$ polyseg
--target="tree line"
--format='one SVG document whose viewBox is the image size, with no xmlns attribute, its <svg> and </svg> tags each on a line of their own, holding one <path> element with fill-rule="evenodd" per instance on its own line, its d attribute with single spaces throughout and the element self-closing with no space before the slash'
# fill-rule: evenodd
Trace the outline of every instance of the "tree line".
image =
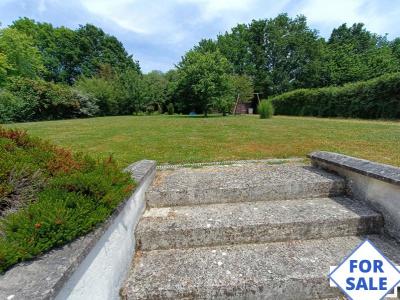
<svg viewBox="0 0 400 300">
<path fill-rule="evenodd" d="M 209 61 L 215 71 L 209 78 L 208 82 L 213 83 L 212 76 L 217 76 L 220 80 L 227 81 L 217 75 L 222 72 L 216 66 L 223 67 L 226 73 L 250 79 L 254 90 L 259 93 L 265 98 L 278 95 L 292 90 L 334 86 L 338 86 L 348 83 L 368 80 L 386 74 L 394 73 L 400 71 L 400 38 L 390 41 L 384 36 L 378 35 L 367 30 L 363 24 L 357 23 L 350 26 L 344 24 L 334 29 L 328 39 L 321 38 L 317 31 L 309 28 L 305 15 L 291 18 L 286 14 L 282 14 L 274 18 L 262 20 L 254 20 L 249 24 L 240 24 L 223 34 L 218 35 L 216 39 L 204 39 L 184 56 L 177 69 L 178 86 L 175 101 L 184 106 L 192 102 L 199 104 L 203 102 L 202 98 L 196 95 L 197 90 L 212 92 L 214 86 L 196 88 L 199 82 L 187 84 L 188 70 L 203 61 L 203 68 L 199 67 L 206 74 L 211 74 L 204 65 Z M 224 94 L 230 95 L 231 90 L 227 87 Z M 234 102 L 234 97 L 230 96 L 230 107 Z M 197 71 L 191 71 L 199 76 Z M 235 92 L 241 92 L 239 87 Z M 202 105 L 203 112 L 206 107 Z M 214 94 L 221 99 L 220 95 Z"/>
<path fill-rule="evenodd" d="M 28 121 L 111 115 L 119 115 L 137 113 L 148 110 L 147 106 L 152 105 L 161 99 L 160 93 L 163 89 L 166 81 L 164 74 L 155 71 L 148 74 L 142 74 L 138 61 L 128 54 L 120 41 L 97 27 L 89 24 L 82 26 L 75 30 L 64 27 L 55 27 L 48 23 L 42 23 L 26 18 L 21 18 L 6 28 L 0 29 L 0 122 Z"/>
<path fill-rule="evenodd" d="M 303 89 L 342 85 L 347 83 L 366 80 L 386 74 L 400 71 L 400 38 L 392 40 L 368 31 L 361 22 L 350 26 L 344 24 L 333 30 L 329 38 L 325 39 L 308 26 L 305 16 L 290 17 L 285 13 L 274 18 L 255 20 L 248 24 L 240 24 L 213 39 L 203 39 L 182 57 L 175 68 L 165 73 L 158 71 L 142 74 L 139 63 L 124 49 L 122 43 L 99 28 L 89 24 L 82 26 L 75 30 L 23 18 L 16 21 L 8 27 L 0 30 L 0 122 L 37 120 L 107 115 L 140 114 L 162 113 L 173 106 L 172 111 L 180 113 L 206 113 L 214 111 L 228 114 L 232 109 L 239 94 L 242 101 L 251 101 L 254 92 L 258 92 L 265 98 L 301 88 Z"/>
</svg>

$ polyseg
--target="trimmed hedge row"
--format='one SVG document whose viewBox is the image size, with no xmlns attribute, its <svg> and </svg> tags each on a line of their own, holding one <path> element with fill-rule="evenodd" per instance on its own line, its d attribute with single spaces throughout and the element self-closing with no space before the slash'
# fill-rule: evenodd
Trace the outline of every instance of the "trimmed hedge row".
<svg viewBox="0 0 400 300">
<path fill-rule="evenodd" d="M 400 73 L 387 74 L 367 81 L 362 81 L 339 86 L 311 89 L 299 89 L 270 98 L 275 108 L 275 114 L 287 115 L 306 116 L 335 117 L 346 117 L 376 119 L 380 118 L 389 119 L 400 118 Z"/>
</svg>

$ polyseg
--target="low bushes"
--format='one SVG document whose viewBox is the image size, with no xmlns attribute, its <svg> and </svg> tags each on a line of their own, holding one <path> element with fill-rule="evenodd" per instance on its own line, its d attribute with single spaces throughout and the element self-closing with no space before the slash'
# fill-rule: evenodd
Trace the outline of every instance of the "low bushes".
<svg viewBox="0 0 400 300">
<path fill-rule="evenodd" d="M 6 90 L 0 90 L 0 123 L 7 123 L 19 120 L 24 112 L 24 108 L 28 104 L 20 98 L 16 96 L 12 93 Z"/>
<path fill-rule="evenodd" d="M 173 103 L 169 103 L 167 106 L 167 109 L 168 115 L 174 115 L 174 107 Z"/>
<path fill-rule="evenodd" d="M 14 77 L 9 80 L 4 88 L 0 90 L 0 123 L 28 121 L 41 120 L 48 120 L 70 118 L 94 116 L 98 111 L 97 100 L 90 96 L 77 91 L 68 86 L 44 81 L 36 79 L 36 80 L 18 77 Z"/>
<path fill-rule="evenodd" d="M 270 118 L 273 116 L 274 112 L 274 108 L 271 102 L 272 101 L 263 100 L 258 104 L 257 109 L 257 111 L 260 116 L 261 119 L 265 119 Z"/>
<path fill-rule="evenodd" d="M 371 80 L 353 83 L 338 87 L 331 87 L 312 89 L 301 89 L 282 94 L 271 99 L 277 114 L 288 115 L 308 116 L 339 117 L 370 118 L 371 119 L 382 118 L 391 119 L 396 118 L 400 118 L 400 73 L 394 73 L 381 76 Z"/>
<path fill-rule="evenodd" d="M 116 207 L 134 189 L 134 184 L 129 175 L 121 172 L 116 163 L 110 158 L 101 162 L 96 161 L 87 156 L 74 154 L 67 150 L 52 145 L 46 142 L 30 137 L 23 131 L 2 129 L 0 126 L 0 272 L 21 261 L 30 259 L 54 247 L 62 245 L 88 232 L 110 215 Z"/>
</svg>

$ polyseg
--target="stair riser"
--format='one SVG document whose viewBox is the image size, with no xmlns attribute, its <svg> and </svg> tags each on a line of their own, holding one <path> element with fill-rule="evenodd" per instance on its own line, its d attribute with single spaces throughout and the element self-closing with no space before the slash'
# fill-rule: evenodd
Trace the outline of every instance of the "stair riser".
<svg viewBox="0 0 400 300">
<path fill-rule="evenodd" d="M 183 206 L 218 203 L 227 203 L 244 202 L 261 201 L 284 200 L 307 198 L 316 198 L 334 196 L 339 196 L 344 194 L 345 184 L 343 180 L 329 182 L 307 183 L 298 182 L 289 184 L 272 185 L 262 186 L 262 185 L 238 189 L 236 188 L 229 188 L 207 189 L 207 187 L 191 190 L 182 190 L 176 191 L 172 190 L 162 191 L 149 191 L 146 196 L 149 207 L 160 207 Z"/>
<path fill-rule="evenodd" d="M 245 299 L 250 300 L 262 300 L 266 299 L 273 300 L 297 300 L 336 299 L 341 299 L 339 297 L 343 297 L 339 289 L 335 288 L 329 286 L 329 282 L 326 276 L 318 278 L 299 279 L 297 278 L 289 279 L 280 283 L 274 282 L 274 286 L 269 286 L 257 285 L 251 282 L 246 285 L 238 285 L 234 287 L 229 287 L 219 286 L 214 289 L 200 289 L 186 290 L 182 291 L 178 289 L 172 290 L 165 290 L 149 291 L 145 298 L 132 295 L 123 295 L 122 299 L 128 300 L 148 300 L 161 299 L 165 300 L 186 299 L 190 299 L 239 300 Z"/>
<path fill-rule="evenodd" d="M 338 220 L 316 223 L 310 222 L 282 224 L 259 224 L 250 226 L 236 227 L 222 227 L 198 228 L 190 230 L 182 230 L 174 228 L 168 231 L 142 231 L 138 230 L 136 235 L 140 249 L 145 251 L 197 247 L 247 243 L 258 243 L 277 242 L 295 240 L 318 239 L 333 237 L 359 235 L 379 233 L 383 225 L 383 220 L 379 215 L 375 216 L 342 220 Z"/>
<path fill-rule="evenodd" d="M 339 237 L 316 240 L 293 241 L 280 243 L 250 244 L 155 251 L 146 251 L 140 252 L 140 259 L 135 265 L 135 269 L 131 272 L 122 292 L 125 299 L 263 299 L 336 299 L 345 299 L 338 288 L 329 287 L 328 275 L 331 266 L 336 266 L 346 257 L 366 238 L 375 244 L 397 266 L 400 262 L 400 253 L 398 244 L 388 239 L 370 235 L 365 237 Z"/>
<path fill-rule="evenodd" d="M 292 282 L 285 282 L 285 284 L 279 287 L 274 286 L 274 287 L 253 286 L 248 285 L 244 287 L 239 286 L 235 289 L 227 289 L 221 288 L 217 291 L 211 290 L 192 291 L 188 293 L 176 293 L 176 291 L 158 291 L 158 294 L 152 294 L 145 298 L 127 297 L 121 297 L 125 300 L 153 300 L 157 299 L 170 300 L 180 299 L 184 300 L 201 299 L 226 300 L 241 300 L 245 299 L 250 300 L 283 300 L 315 300 L 319 299 L 323 300 L 328 299 L 341 299 L 343 296 L 337 288 L 333 288 L 326 285 L 327 278 L 319 278 L 309 282 L 299 282 L 295 280 Z"/>
</svg>

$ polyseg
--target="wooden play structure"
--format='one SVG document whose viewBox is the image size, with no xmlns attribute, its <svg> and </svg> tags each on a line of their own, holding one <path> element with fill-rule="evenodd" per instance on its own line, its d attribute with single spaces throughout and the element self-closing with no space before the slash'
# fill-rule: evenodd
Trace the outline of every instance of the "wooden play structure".
<svg viewBox="0 0 400 300">
<path fill-rule="evenodd" d="M 234 107 L 233 112 L 234 115 L 241 114 L 252 114 L 254 110 L 255 106 L 257 106 L 260 101 L 260 95 L 263 93 L 254 93 L 254 96 L 252 101 L 243 101 L 240 96 L 240 94 L 237 95 L 236 102 Z"/>
</svg>

